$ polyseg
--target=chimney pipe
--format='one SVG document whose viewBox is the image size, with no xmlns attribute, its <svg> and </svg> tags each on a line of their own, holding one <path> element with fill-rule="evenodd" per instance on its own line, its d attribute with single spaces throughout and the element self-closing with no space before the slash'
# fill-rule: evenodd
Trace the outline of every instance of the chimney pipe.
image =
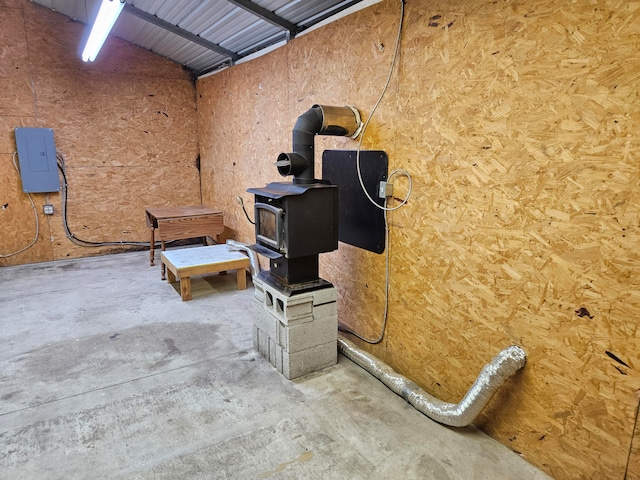
<svg viewBox="0 0 640 480">
<path fill-rule="evenodd" d="M 358 110 L 349 106 L 342 107 L 332 106 L 315 105 L 299 117 L 293 129 L 292 137 L 293 153 L 281 153 L 278 157 L 276 164 L 277 169 L 282 176 L 294 175 L 293 183 L 300 184 L 308 184 L 315 183 L 314 164 L 314 138 L 316 134 L 336 136 L 348 136 L 356 139 L 362 127 L 362 123 Z"/>
</svg>

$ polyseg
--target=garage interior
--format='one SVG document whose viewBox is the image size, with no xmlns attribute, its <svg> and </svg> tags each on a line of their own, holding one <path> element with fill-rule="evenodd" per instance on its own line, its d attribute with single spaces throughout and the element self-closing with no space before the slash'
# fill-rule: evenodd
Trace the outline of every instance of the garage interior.
<svg viewBox="0 0 640 480">
<path fill-rule="evenodd" d="M 94 62 L 83 62 L 81 55 L 97 0 L 0 0 L 0 313 L 3 349 L 0 388 L 0 463 L 8 478 L 115 478 L 573 478 L 640 479 L 640 373 L 639 309 L 640 149 L 640 23 L 637 2 L 549 0 L 321 1 L 142 0 L 128 2 Z M 193 206 L 213 207 L 224 219 L 220 231 L 205 237 L 206 243 L 256 245 L 262 195 L 277 196 L 268 185 L 286 182 L 304 186 L 309 167 L 313 178 L 338 185 L 340 221 L 335 249 L 320 249 L 317 276 L 335 289 L 339 334 L 431 396 L 456 405 L 496 354 L 513 345 L 526 352 L 526 364 L 506 379 L 469 427 L 438 424 L 341 353 L 333 365 L 288 380 L 256 346 L 254 319 L 262 315 L 259 278 L 283 264 L 259 251 L 257 268 L 247 268 L 247 290 L 240 289 L 235 273 L 193 276 L 190 299 L 182 298 L 180 283 L 161 280 L 162 247 L 156 244 L 153 267 L 149 258 L 148 209 Z M 49 191 L 27 191 L 19 134 L 24 129 L 50 130 L 55 141 L 54 176 L 60 184 Z M 360 116 L 358 133 L 329 130 L 313 136 L 311 165 L 301 166 L 295 126 L 318 105 L 327 119 L 335 106 Z M 360 166 L 374 199 L 363 208 L 347 195 Z M 182 238 L 166 245 L 167 253 L 201 247 L 202 238 Z M 287 276 L 299 274 L 292 247 L 284 255 Z M 353 225 L 364 228 L 356 238 L 346 237 Z"/>
</svg>

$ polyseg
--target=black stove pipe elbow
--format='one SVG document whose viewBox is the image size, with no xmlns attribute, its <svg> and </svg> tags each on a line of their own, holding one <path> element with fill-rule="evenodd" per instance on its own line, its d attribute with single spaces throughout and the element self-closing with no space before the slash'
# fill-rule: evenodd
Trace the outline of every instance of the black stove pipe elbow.
<svg viewBox="0 0 640 480">
<path fill-rule="evenodd" d="M 293 182 L 299 184 L 308 184 L 315 183 L 314 164 L 314 139 L 316 134 L 339 136 L 350 136 L 355 139 L 360 131 L 362 124 L 359 113 L 354 107 L 339 107 L 315 105 L 299 117 L 294 126 L 292 135 L 293 153 L 280 153 L 276 166 L 282 176 L 294 175 Z"/>
<path fill-rule="evenodd" d="M 294 175 L 294 183 L 309 184 L 314 182 L 314 136 L 322 130 L 323 120 L 323 114 L 320 106 L 315 105 L 310 109 L 301 115 L 297 120 L 294 126 L 292 135 L 293 153 L 281 153 L 276 163 L 279 173 L 283 176 Z"/>
</svg>

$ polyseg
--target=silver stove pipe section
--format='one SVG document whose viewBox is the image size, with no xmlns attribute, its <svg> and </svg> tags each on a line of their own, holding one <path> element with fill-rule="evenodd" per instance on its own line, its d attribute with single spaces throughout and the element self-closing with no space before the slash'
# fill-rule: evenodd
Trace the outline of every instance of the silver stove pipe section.
<svg viewBox="0 0 640 480">
<path fill-rule="evenodd" d="M 259 262 L 258 255 L 255 251 L 251 250 L 248 246 L 240 242 L 234 240 L 228 239 L 226 242 L 227 248 L 231 251 L 242 251 L 248 254 L 250 260 L 250 264 L 251 274 L 252 279 L 256 277 L 260 271 L 260 266 Z"/>
<path fill-rule="evenodd" d="M 437 422 L 454 427 L 463 427 L 469 425 L 485 407 L 499 387 L 510 377 L 525 365 L 526 359 L 526 352 L 519 346 L 509 346 L 497 354 L 482 370 L 473 384 L 459 403 L 455 404 L 441 401 L 426 392 L 413 382 L 396 372 L 392 368 L 373 356 L 355 346 L 352 342 L 339 335 L 338 340 L 338 350 L 345 356 L 366 370 L 377 378 L 394 392 L 402 397 L 419 411 Z"/>
</svg>

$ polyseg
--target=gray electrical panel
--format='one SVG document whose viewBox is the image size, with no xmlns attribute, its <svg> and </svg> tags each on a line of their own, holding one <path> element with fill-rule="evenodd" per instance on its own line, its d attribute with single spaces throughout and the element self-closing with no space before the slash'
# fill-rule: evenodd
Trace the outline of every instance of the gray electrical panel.
<svg viewBox="0 0 640 480">
<path fill-rule="evenodd" d="M 31 193 L 56 192 L 60 190 L 60 182 L 57 168 L 56 153 L 53 133 L 53 129 L 47 128 L 15 128 L 15 133 L 23 191 Z"/>
</svg>

